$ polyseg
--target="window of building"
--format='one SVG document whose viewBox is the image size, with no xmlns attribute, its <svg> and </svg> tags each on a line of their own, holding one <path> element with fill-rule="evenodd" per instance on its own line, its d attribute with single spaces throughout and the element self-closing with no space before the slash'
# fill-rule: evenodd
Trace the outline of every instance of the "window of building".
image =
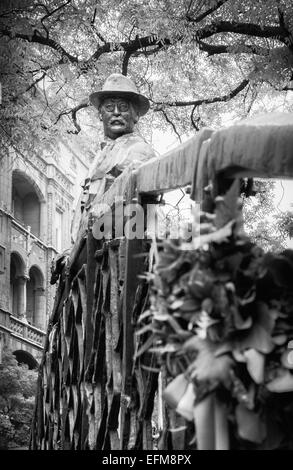
<svg viewBox="0 0 293 470">
<path fill-rule="evenodd" d="M 12 209 L 15 219 L 26 227 L 31 226 L 31 232 L 38 237 L 40 234 L 40 200 L 32 183 L 21 173 L 14 170 L 12 180 Z"/>
</svg>

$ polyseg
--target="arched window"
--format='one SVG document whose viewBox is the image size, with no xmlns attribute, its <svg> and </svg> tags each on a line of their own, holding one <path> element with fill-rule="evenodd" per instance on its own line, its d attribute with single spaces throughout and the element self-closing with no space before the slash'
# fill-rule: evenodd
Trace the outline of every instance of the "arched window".
<svg viewBox="0 0 293 470">
<path fill-rule="evenodd" d="M 27 290 L 27 303 L 26 316 L 29 323 L 40 328 L 44 328 L 45 324 L 45 299 L 44 280 L 43 275 L 40 269 L 36 266 L 32 266 L 29 271 L 29 279 L 26 284 Z"/>
<path fill-rule="evenodd" d="M 33 234 L 39 237 L 40 235 L 40 200 L 35 187 L 31 181 L 22 173 L 17 170 L 14 170 L 12 178 L 12 207 L 15 219 L 25 226 L 30 226 Z"/>
</svg>

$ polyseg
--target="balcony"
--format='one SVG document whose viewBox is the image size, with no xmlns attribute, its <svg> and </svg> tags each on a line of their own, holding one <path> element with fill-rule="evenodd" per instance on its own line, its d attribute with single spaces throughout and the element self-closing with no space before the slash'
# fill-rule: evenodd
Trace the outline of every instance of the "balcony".
<svg viewBox="0 0 293 470">
<path fill-rule="evenodd" d="M 14 316 L 9 312 L 0 309 L 0 330 L 4 331 L 10 334 L 20 340 L 30 344 L 30 345 L 38 348 L 39 349 L 43 348 L 46 333 L 38 328 Z"/>
</svg>

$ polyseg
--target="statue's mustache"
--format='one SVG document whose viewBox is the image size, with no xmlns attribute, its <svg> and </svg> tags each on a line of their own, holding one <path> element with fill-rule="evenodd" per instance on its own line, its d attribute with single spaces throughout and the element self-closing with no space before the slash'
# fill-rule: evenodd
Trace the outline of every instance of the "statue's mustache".
<svg viewBox="0 0 293 470">
<path fill-rule="evenodd" d="M 123 124 L 126 122 L 122 119 L 118 118 L 114 118 L 110 120 L 110 124 L 119 123 L 119 124 Z"/>
</svg>

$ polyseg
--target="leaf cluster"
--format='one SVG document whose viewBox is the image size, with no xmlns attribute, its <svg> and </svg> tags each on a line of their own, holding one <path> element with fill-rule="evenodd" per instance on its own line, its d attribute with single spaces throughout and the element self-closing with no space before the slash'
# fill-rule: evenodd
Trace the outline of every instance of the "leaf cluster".
<svg viewBox="0 0 293 470">
<path fill-rule="evenodd" d="M 144 313 L 141 322 L 148 320 L 148 328 L 153 334 L 148 343 L 149 351 L 157 354 L 161 364 L 167 368 L 171 383 L 183 373 L 194 388 L 194 407 L 211 393 L 216 393 L 221 402 L 226 404 L 228 411 L 231 441 L 234 448 L 250 448 L 261 449 L 292 448 L 292 435 L 290 421 L 293 417 L 292 395 L 293 391 L 293 362 L 292 358 L 293 340 L 293 250 L 286 250 L 279 253 L 266 252 L 243 234 L 234 209 L 234 221 L 231 230 L 221 237 L 217 235 L 233 213 L 237 194 L 232 186 L 225 197 L 215 204 L 214 227 L 210 227 L 209 242 L 196 248 L 188 247 L 179 240 L 167 240 L 162 242 L 151 282 L 151 304 L 147 317 Z M 169 402 L 173 403 L 175 399 L 167 394 Z M 192 403 L 189 415 L 186 419 L 192 419 Z"/>
</svg>

